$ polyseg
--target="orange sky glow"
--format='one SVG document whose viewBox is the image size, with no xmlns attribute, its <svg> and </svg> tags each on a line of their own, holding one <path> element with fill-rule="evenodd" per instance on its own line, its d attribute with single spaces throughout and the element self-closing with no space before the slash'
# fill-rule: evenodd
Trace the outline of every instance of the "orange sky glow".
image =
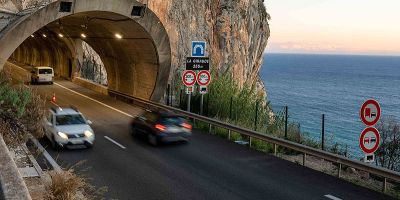
<svg viewBox="0 0 400 200">
<path fill-rule="evenodd" d="M 347 54 L 400 55 L 400 0 L 384 0 L 380 1 L 372 0 L 266 0 L 265 4 L 268 12 L 272 18 L 270 21 L 271 35 L 266 52 L 285 53 L 310 53 L 333 54 Z"/>
</svg>

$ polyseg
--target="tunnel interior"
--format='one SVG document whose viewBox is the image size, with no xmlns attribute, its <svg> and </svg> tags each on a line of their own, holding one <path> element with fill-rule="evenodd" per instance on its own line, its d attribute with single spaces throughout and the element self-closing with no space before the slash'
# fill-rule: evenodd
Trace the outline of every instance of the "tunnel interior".
<svg viewBox="0 0 400 200">
<path fill-rule="evenodd" d="M 77 76 L 83 62 L 82 42 L 84 41 L 88 44 L 97 52 L 101 59 L 107 72 L 108 89 L 114 90 L 137 97 L 145 99 L 154 99 L 154 92 L 157 87 L 164 87 L 157 82 L 160 71 L 164 71 L 166 77 L 170 74 L 160 68 L 160 59 L 156 44 L 152 37 L 146 29 L 136 21 L 131 18 L 116 13 L 103 11 L 89 11 L 70 15 L 55 20 L 41 28 L 29 36 L 12 54 L 8 60 L 14 62 L 20 63 L 26 66 L 53 66 L 56 76 L 69 79 Z"/>
</svg>

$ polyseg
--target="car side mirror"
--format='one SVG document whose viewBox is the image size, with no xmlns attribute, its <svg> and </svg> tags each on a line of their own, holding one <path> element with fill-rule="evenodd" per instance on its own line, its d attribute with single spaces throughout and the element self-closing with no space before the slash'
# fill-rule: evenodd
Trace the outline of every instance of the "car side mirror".
<svg viewBox="0 0 400 200">
<path fill-rule="evenodd" d="M 91 120 L 87 120 L 87 124 L 91 125 L 93 122 Z"/>
</svg>

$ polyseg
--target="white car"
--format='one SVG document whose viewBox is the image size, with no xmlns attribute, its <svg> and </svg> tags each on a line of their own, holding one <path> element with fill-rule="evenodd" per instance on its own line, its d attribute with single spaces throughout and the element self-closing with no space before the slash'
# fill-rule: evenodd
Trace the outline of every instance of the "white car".
<svg viewBox="0 0 400 200">
<path fill-rule="evenodd" d="M 75 145 L 83 145 L 90 149 L 93 146 L 95 137 L 94 133 L 90 125 L 92 123 L 90 120 L 86 120 L 84 116 L 74 107 L 68 108 L 54 107 L 49 110 L 47 117 L 44 120 L 44 129 L 46 137 L 51 141 L 52 147 L 56 149 L 61 147 L 65 147 Z"/>
</svg>

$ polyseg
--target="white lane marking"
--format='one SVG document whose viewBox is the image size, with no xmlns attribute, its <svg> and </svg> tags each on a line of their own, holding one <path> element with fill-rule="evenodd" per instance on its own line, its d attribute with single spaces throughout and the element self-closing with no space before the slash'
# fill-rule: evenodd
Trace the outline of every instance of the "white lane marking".
<svg viewBox="0 0 400 200">
<path fill-rule="evenodd" d="M 110 141 L 118 146 L 123 149 L 126 149 L 126 147 L 120 144 L 114 140 L 108 137 L 109 136 L 104 136 L 104 138 Z"/>
<path fill-rule="evenodd" d="M 339 198 L 329 194 L 325 195 L 324 196 L 324 197 L 334 200 L 343 200 Z"/>
<path fill-rule="evenodd" d="M 111 109 L 124 115 L 129 117 L 134 118 L 134 116 L 122 111 L 118 109 L 101 102 L 92 98 L 82 94 L 70 89 L 63 86 L 57 83 L 54 83 L 54 85 L 56 85 L 71 92 L 86 98 L 93 101 L 106 107 Z"/>
</svg>

